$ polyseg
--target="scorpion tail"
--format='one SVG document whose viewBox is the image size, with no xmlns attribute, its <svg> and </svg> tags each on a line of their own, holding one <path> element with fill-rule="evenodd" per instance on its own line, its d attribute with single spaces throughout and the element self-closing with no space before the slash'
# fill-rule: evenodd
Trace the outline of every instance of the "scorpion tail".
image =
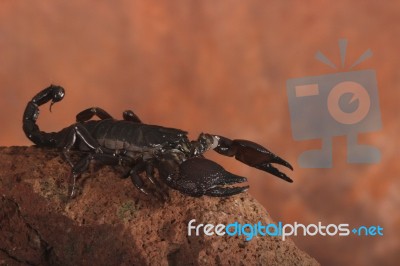
<svg viewBox="0 0 400 266">
<path fill-rule="evenodd" d="M 33 142 L 38 145 L 47 146 L 55 146 L 55 141 L 56 133 L 48 133 L 41 131 L 36 123 L 39 113 L 39 106 L 51 101 L 50 110 L 51 112 L 51 106 L 55 103 L 63 99 L 65 92 L 63 88 L 55 85 L 51 85 L 40 92 L 35 96 L 32 99 L 27 105 L 23 115 L 23 129 L 27 137 Z"/>
</svg>

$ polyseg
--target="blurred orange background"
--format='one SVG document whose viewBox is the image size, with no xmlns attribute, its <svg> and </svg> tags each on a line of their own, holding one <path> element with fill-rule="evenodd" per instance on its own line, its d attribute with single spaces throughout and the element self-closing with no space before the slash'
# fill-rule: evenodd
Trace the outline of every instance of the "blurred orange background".
<svg viewBox="0 0 400 266">
<path fill-rule="evenodd" d="M 400 89 L 399 61 L 400 33 L 400 2 L 353 1 L 215 1 L 20 1 L 2 0 L 0 4 L 0 146 L 31 145 L 21 129 L 22 113 L 27 102 L 40 90 L 52 83 L 66 87 L 66 96 L 63 102 L 55 105 L 52 114 L 44 105 L 38 123 L 43 131 L 57 131 L 73 122 L 77 113 L 87 107 L 100 106 L 118 118 L 125 109 L 133 109 L 144 122 L 188 130 L 193 140 L 201 132 L 213 133 L 232 138 L 248 139 L 261 144 L 293 164 L 295 171 L 288 174 L 296 181 L 291 185 L 233 160 L 210 152 L 208 157 L 217 161 L 234 173 L 248 177 L 251 188 L 250 193 L 263 204 L 274 219 L 286 223 L 348 223 L 352 226 L 379 225 L 384 228 L 384 237 L 366 237 L 292 237 L 296 244 L 324 265 L 395 265 L 400 259 L 400 183 L 399 178 L 400 165 L 397 161 L 400 146 L 398 121 Z M 319 145 L 318 141 L 296 142 L 292 137 L 285 81 L 290 78 L 314 76 L 344 71 L 368 48 L 375 54 L 353 70 L 376 69 L 383 127 L 377 132 L 362 135 L 360 142 L 378 147 L 383 154 L 380 164 L 356 165 L 346 163 L 346 137 L 334 137 L 334 163 L 331 169 L 303 169 L 298 166 L 297 159 L 301 152 Z M 348 45 L 345 69 L 335 70 L 314 59 L 314 55 L 319 49 L 337 65 L 341 65 L 337 41 L 342 38 L 348 39 Z"/>
</svg>

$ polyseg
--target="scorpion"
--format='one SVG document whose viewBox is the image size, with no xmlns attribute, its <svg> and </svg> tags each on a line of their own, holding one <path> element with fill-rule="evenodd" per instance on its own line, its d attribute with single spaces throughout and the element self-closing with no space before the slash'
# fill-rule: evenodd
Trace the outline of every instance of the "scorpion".
<svg viewBox="0 0 400 266">
<path fill-rule="evenodd" d="M 250 186 L 235 186 L 236 184 L 246 182 L 246 178 L 231 173 L 215 162 L 205 158 L 203 153 L 211 149 L 222 155 L 233 157 L 245 164 L 276 176 L 288 182 L 294 182 L 286 175 L 271 164 L 278 164 L 293 170 L 292 165 L 259 144 L 246 140 L 236 139 L 232 140 L 223 136 L 205 133 L 201 133 L 197 140 L 190 141 L 187 136 L 187 132 L 179 129 L 171 128 L 143 123 L 133 111 L 129 110 L 123 112 L 123 120 L 116 120 L 104 110 L 98 107 L 88 108 L 77 114 L 75 123 L 57 132 L 44 132 L 40 130 L 36 122 L 39 115 L 39 106 L 51 101 L 50 108 L 56 103 L 62 100 L 65 94 L 64 87 L 51 85 L 41 91 L 29 101 L 23 115 L 23 129 L 27 137 L 35 144 L 40 147 L 49 147 L 61 149 L 63 157 L 71 166 L 71 174 L 69 180 L 68 192 L 70 197 L 76 197 L 76 182 L 78 177 L 88 170 L 90 163 L 94 162 L 103 165 L 123 165 L 129 168 L 123 177 L 130 177 L 135 187 L 145 194 L 149 194 L 143 180 L 143 176 L 156 185 L 161 185 L 155 178 L 155 168 L 158 172 L 158 178 L 169 187 L 192 197 L 199 197 L 204 195 L 218 197 L 226 197 L 245 192 Z M 75 163 L 71 160 L 70 150 L 82 151 L 85 155 Z M 95 116 L 99 119 L 93 120 Z"/>
</svg>

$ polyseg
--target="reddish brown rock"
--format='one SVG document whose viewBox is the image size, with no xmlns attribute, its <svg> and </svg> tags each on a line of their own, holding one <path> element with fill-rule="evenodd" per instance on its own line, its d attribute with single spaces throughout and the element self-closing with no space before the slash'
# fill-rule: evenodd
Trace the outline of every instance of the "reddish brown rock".
<svg viewBox="0 0 400 266">
<path fill-rule="evenodd" d="M 249 241 L 245 241 L 245 237 L 188 236 L 187 225 L 191 219 L 196 219 L 196 223 L 227 223 L 237 221 L 243 223 L 272 222 L 264 208 L 247 193 L 228 198 L 213 198 L 209 197 L 195 198 L 185 196 L 175 191 L 169 190 L 170 199 L 165 202 L 138 192 L 128 179 L 121 179 L 117 170 L 110 167 L 104 167 L 82 177 L 81 191 L 77 198 L 70 200 L 66 196 L 69 167 L 61 158 L 57 151 L 31 147 L 2 147 L 0 151 L 0 264 L 61 265 L 150 265 L 241 265 L 245 264 L 274 265 L 318 265 L 315 260 L 297 248 L 291 240 L 283 241 L 276 237 L 256 237 Z"/>
</svg>

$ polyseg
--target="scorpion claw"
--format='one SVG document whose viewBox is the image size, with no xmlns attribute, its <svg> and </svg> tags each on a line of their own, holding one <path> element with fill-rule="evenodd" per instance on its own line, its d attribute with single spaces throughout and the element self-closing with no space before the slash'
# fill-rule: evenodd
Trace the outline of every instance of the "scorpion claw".
<svg viewBox="0 0 400 266">
<path fill-rule="evenodd" d="M 278 164 L 286 167 L 293 171 L 293 167 L 287 162 L 267 149 L 260 145 L 256 143 L 246 140 L 231 140 L 227 138 L 221 136 L 217 136 L 219 141 L 218 146 L 214 149 L 219 153 L 228 156 L 235 156 L 236 159 L 250 166 L 261 170 L 267 172 L 280 178 L 288 182 L 292 183 L 294 181 L 284 173 L 275 168 L 272 164 Z"/>
<path fill-rule="evenodd" d="M 294 182 L 293 181 L 290 177 L 288 177 L 285 173 L 281 172 L 270 163 L 264 162 L 261 163 L 254 166 L 254 167 L 263 171 L 267 172 L 284 180 L 290 183 Z M 285 166 L 292 170 L 294 170 L 293 169 L 289 163 L 288 166 L 284 165 Z M 281 165 L 283 165 L 282 163 Z"/>
<path fill-rule="evenodd" d="M 175 173 L 166 175 L 163 170 L 166 170 L 161 168 L 160 175 L 170 187 L 176 189 L 185 194 L 195 197 L 199 197 L 203 195 L 222 197 L 234 195 L 246 191 L 249 186 L 239 187 L 223 187 L 226 185 L 230 185 L 245 182 L 248 180 L 244 177 L 235 175 L 227 171 L 220 165 L 208 159 L 195 157 L 184 161 L 179 167 L 179 173 Z"/>
</svg>

